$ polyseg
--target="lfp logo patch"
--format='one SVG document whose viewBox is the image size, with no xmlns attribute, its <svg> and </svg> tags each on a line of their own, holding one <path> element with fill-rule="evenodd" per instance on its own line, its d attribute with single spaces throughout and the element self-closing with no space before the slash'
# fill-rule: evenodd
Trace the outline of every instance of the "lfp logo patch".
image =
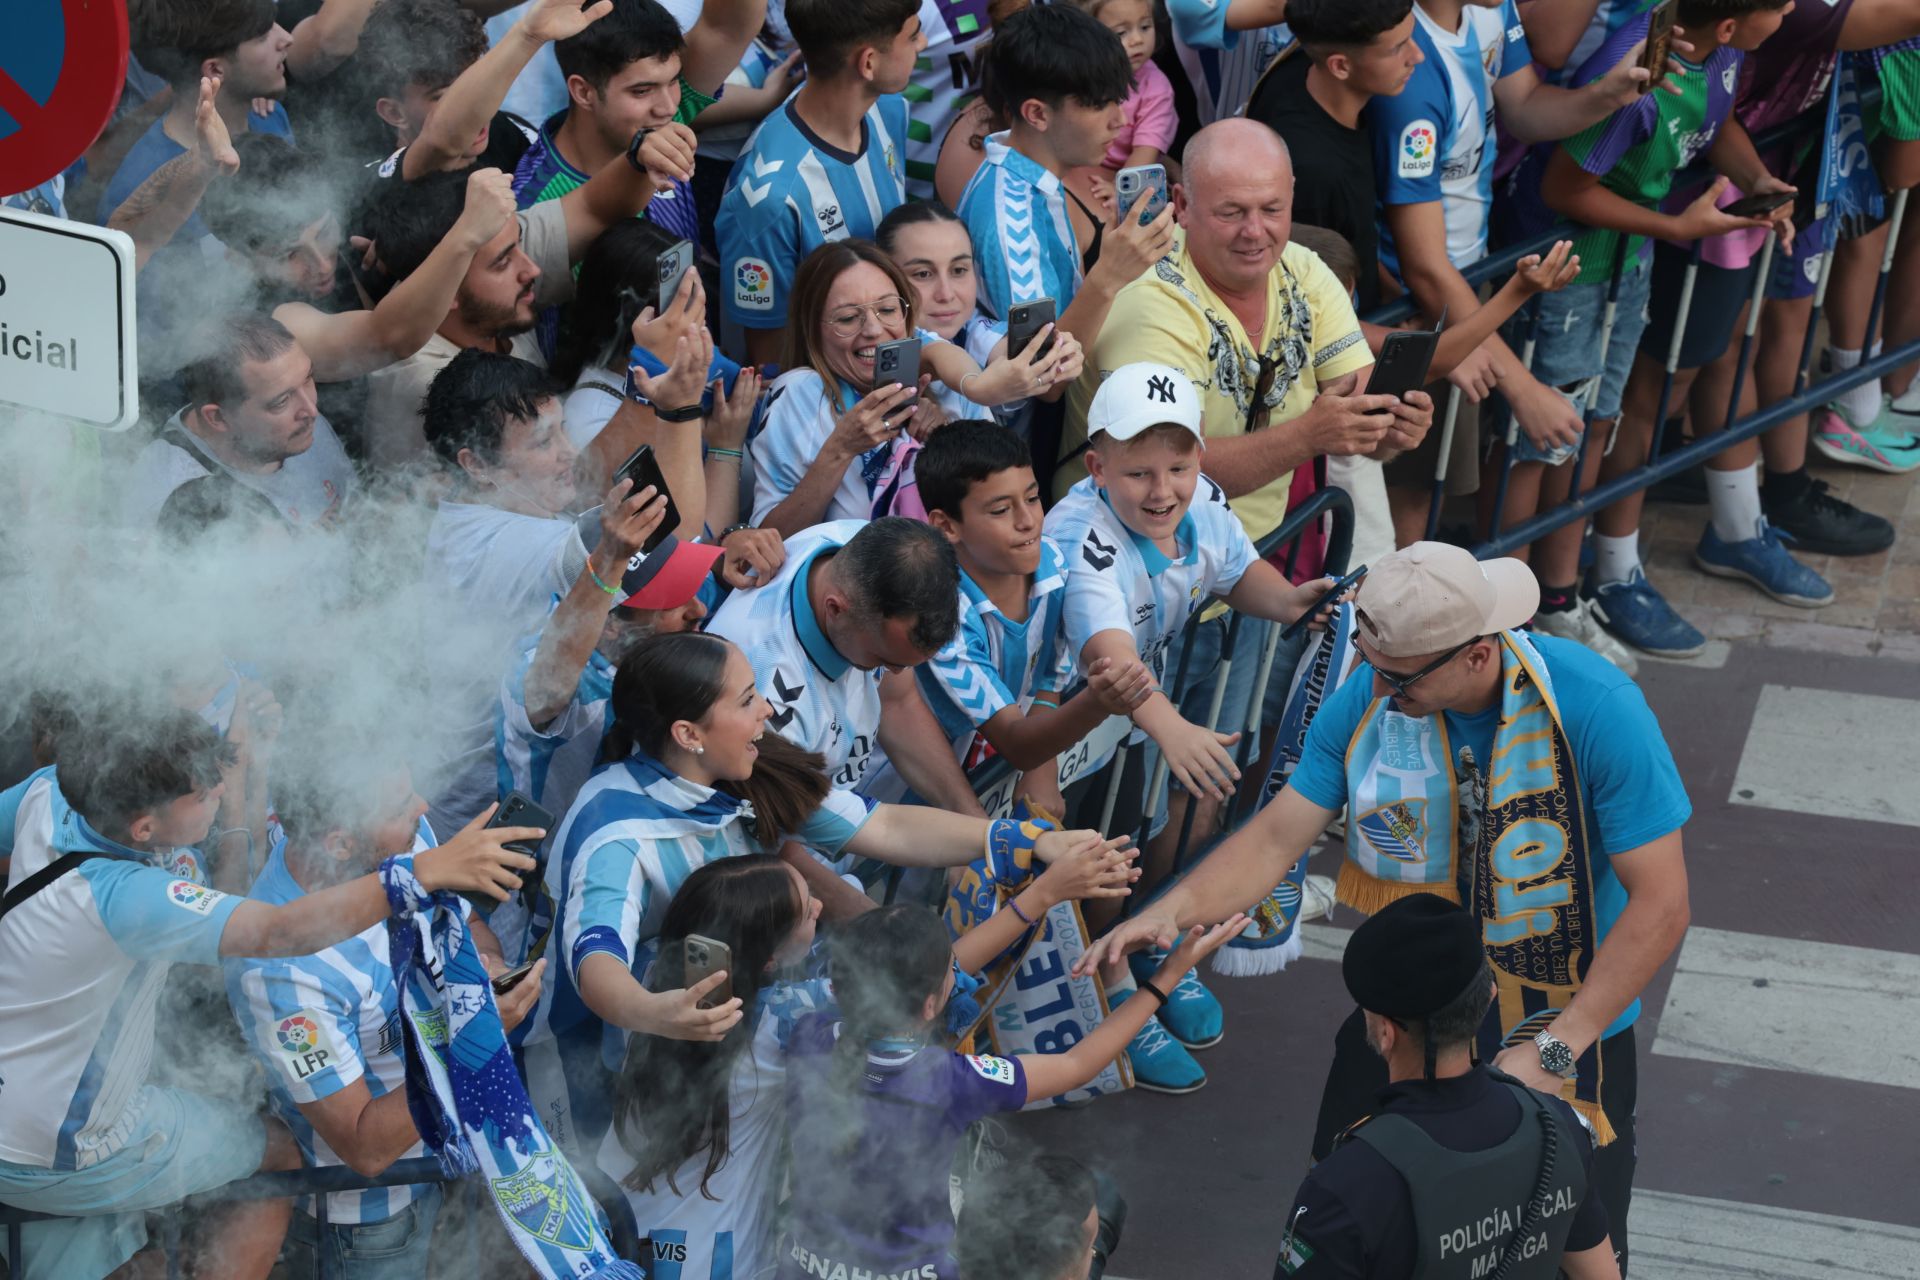
<svg viewBox="0 0 1920 1280">
<path fill-rule="evenodd" d="M 291 1054 L 307 1054 L 319 1045 L 320 1031 L 318 1024 L 305 1014 L 296 1014 L 283 1019 L 276 1028 L 277 1038 L 282 1048 Z"/>
<path fill-rule="evenodd" d="M 186 880 L 175 880 L 170 882 L 167 891 L 169 900 L 175 905 L 185 910 L 204 916 L 208 915 L 226 895 L 202 885 Z"/>
<path fill-rule="evenodd" d="M 773 310 L 772 274 L 770 264 L 758 258 L 743 258 L 735 266 L 734 300 L 739 307 L 749 310 L 768 311 Z"/>
<path fill-rule="evenodd" d="M 1399 148 L 1398 169 L 1402 176 L 1429 176 L 1435 168 L 1437 146 L 1437 128 L 1433 121 L 1421 119 L 1409 123 L 1403 131 Z"/>
</svg>

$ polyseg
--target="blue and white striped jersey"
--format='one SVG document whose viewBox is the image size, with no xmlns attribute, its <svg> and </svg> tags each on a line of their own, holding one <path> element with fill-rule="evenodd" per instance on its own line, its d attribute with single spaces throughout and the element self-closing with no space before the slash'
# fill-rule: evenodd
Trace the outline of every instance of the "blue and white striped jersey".
<svg viewBox="0 0 1920 1280">
<path fill-rule="evenodd" d="M 986 755 L 985 742 L 976 731 L 1006 707 L 1018 707 L 1025 713 L 1035 695 L 1046 690 L 1059 695 L 1073 680 L 1075 661 L 1065 642 L 1064 617 L 1067 577 L 1063 556 L 1055 541 L 1042 535 L 1040 563 L 1031 583 L 1027 620 L 1018 624 L 1005 616 L 963 569 L 960 575 L 959 630 L 933 658 L 914 670 L 923 696 L 948 737 L 963 768 L 970 768 Z"/>
<path fill-rule="evenodd" d="M 578 994 L 578 973 L 586 957 L 598 951 L 612 955 L 643 975 L 670 900 L 693 870 L 717 859 L 763 851 L 752 836 L 750 805 L 731 796 L 680 777 L 644 755 L 637 755 L 600 767 L 587 781 L 558 830 L 546 866 L 544 888 L 553 905 L 554 920 L 539 1006 L 515 1032 L 516 1042 L 538 1043 L 597 1019 Z M 849 793 L 835 790 L 795 836 L 815 847 L 838 851 L 863 827 L 873 806 Z M 610 1028 L 606 1043 L 609 1069 L 617 1066 L 625 1034 Z"/>
<path fill-rule="evenodd" d="M 122 1149 L 139 1124 L 138 1102 L 155 1046 L 155 1009 L 173 962 L 217 964 L 222 931 L 241 899 L 209 888 L 197 854 L 190 847 L 137 851 L 103 838 L 68 804 L 58 787 L 56 769 L 46 767 L 0 795 L 0 855 L 10 855 L 9 885 L 17 884 L 70 851 L 95 850 L 106 853 L 63 875 L 9 913 L 0 936 L 0 1054 L 0 1161 L 60 1171 L 82 1170 Z"/>
<path fill-rule="evenodd" d="M 1290 30 L 1284 23 L 1238 32 L 1227 27 L 1228 0 L 1167 0 L 1167 10 L 1172 23 L 1177 57 L 1192 86 L 1201 125 L 1241 114 L 1259 77 L 1276 56 L 1293 41 Z"/>
<path fill-rule="evenodd" d="M 789 291 L 799 262 L 821 244 L 850 237 L 871 238 L 884 216 L 905 201 L 904 156 L 908 111 L 904 98 L 889 94 L 878 101 L 864 116 L 862 148 L 854 154 L 839 150 L 813 134 L 794 112 L 791 99 L 764 119 L 731 170 L 715 224 L 722 272 L 722 298 L 725 318 L 751 329 L 783 328 L 788 322 Z"/>
<path fill-rule="evenodd" d="M 836 417 L 861 400 L 863 394 L 843 379 L 836 379 L 831 400 L 817 371 L 803 367 L 786 371 L 771 383 L 762 413 L 762 427 L 749 445 L 754 475 L 753 523 L 760 524 L 798 486 L 834 429 Z M 849 464 L 823 518 L 827 521 L 866 520 L 871 517 L 876 487 L 898 445 L 897 439 L 874 447 Z M 947 341 L 928 330 L 914 330 L 923 347 Z M 986 416 L 987 410 L 976 408 L 965 416 Z"/>
<path fill-rule="evenodd" d="M 538 647 L 537 639 L 526 648 L 501 683 L 494 724 L 497 783 L 500 796 L 518 790 L 555 815 L 565 815 L 594 766 L 604 734 L 615 667 L 595 648 L 578 680 L 572 701 L 542 730 L 531 725 L 526 706 L 525 681 Z"/>
<path fill-rule="evenodd" d="M 1218 484 L 1203 474 L 1191 503 L 1175 534 L 1179 559 L 1169 559 L 1152 541 L 1126 528 L 1090 476 L 1076 483 L 1047 516 L 1046 531 L 1058 541 L 1066 559 L 1065 627 L 1067 644 L 1076 664 L 1091 637 L 1114 629 L 1132 634 L 1139 655 L 1165 684 L 1165 652 L 1193 612 L 1204 607 L 1211 596 L 1231 591 L 1258 555 Z"/>
<path fill-rule="evenodd" d="M 857 669 L 833 647 L 820 627 L 807 591 L 808 572 L 819 555 L 845 545 L 867 522 L 842 519 L 814 526 L 784 541 L 787 558 L 779 573 L 764 587 L 733 593 L 715 613 L 706 629 L 738 644 L 754 671 L 759 691 L 774 707 L 768 727 L 791 742 L 822 755 L 835 788 L 852 790 L 862 782 L 876 748 L 881 707 L 879 689 L 882 672 Z"/>
<path fill-rule="evenodd" d="M 980 306 L 996 318 L 1005 319 L 1010 303 L 1052 297 L 1058 313 L 1065 313 L 1083 280 L 1082 255 L 1067 212 L 1067 195 L 1058 177 L 1009 145 L 1007 132 L 989 135 L 983 142 L 984 160 L 967 185 L 957 210 L 973 241 Z"/>
<path fill-rule="evenodd" d="M 271 1109 L 293 1134 L 308 1168 L 344 1164 L 299 1110 L 364 1080 L 373 1099 L 405 1088 L 404 1031 L 384 920 L 351 938 L 310 956 L 225 961 L 227 993 L 233 1013 L 269 1080 Z M 330 1221 L 343 1224 L 382 1223 L 408 1206 L 419 1195 L 419 1185 L 397 1186 L 331 1193 L 326 1207 Z M 248 897 L 274 905 L 285 905 L 307 892 L 288 868 L 284 838 L 278 839 Z M 412 851 L 432 848 L 437 842 L 424 817 L 418 827 Z M 425 1155 L 425 1145 L 418 1142 L 404 1156 Z M 312 1197 L 301 1202 L 312 1213 Z"/>
<path fill-rule="evenodd" d="M 641 1258 L 657 1280 L 742 1280 L 771 1275 L 777 1258 L 776 1213 L 787 1112 L 785 1089 L 788 1043 L 800 1017 L 833 1009 L 831 985 L 824 978 L 770 985 L 758 993 L 753 1010 L 754 1032 L 747 1048 L 735 1061 L 730 1079 L 729 1158 L 700 1191 L 709 1153 L 702 1149 L 646 1192 L 622 1187 L 640 1237 L 651 1240 L 653 1252 Z M 623 1183 L 636 1165 L 615 1130 L 609 1130 L 599 1148 L 597 1164 L 615 1183 Z"/>
</svg>

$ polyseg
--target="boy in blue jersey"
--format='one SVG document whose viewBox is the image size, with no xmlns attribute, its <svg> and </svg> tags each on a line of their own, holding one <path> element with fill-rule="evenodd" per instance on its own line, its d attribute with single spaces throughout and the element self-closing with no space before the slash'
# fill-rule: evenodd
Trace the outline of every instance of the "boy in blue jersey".
<svg viewBox="0 0 1920 1280">
<path fill-rule="evenodd" d="M 748 360 L 758 366 L 780 360 L 791 287 L 799 262 L 822 243 L 851 237 L 871 238 L 887 213 L 905 201 L 904 155 L 908 108 L 900 94 L 910 82 L 919 52 L 926 47 L 917 0 L 792 0 L 785 15 L 805 63 L 808 77 L 791 99 L 763 121 L 736 162 L 716 222 L 724 316 L 745 328 Z"/>
<path fill-rule="evenodd" d="M 1068 647 L 1084 672 L 1102 661 L 1142 660 L 1162 680 L 1167 650 L 1193 614 L 1217 596 L 1247 616 L 1290 623 L 1312 606 L 1331 581 L 1321 578 L 1296 587 L 1258 554 L 1219 485 L 1201 473 L 1203 411 L 1199 392 L 1185 375 L 1167 366 L 1138 363 L 1117 368 L 1097 390 L 1088 409 L 1088 473 L 1048 515 L 1045 526 L 1067 556 L 1068 576 L 1064 622 Z M 1189 722 L 1168 692 L 1156 687 L 1132 712 L 1136 742 L 1150 738 L 1186 795 L 1173 794 L 1160 812 L 1147 814 L 1150 832 L 1179 833 L 1189 794 L 1197 806 L 1192 830 L 1208 834 L 1240 775 L 1231 753 L 1240 736 Z M 1210 1046 L 1222 1035 L 1219 1004 L 1189 975 L 1161 1015 L 1172 1035 L 1191 1047 Z M 1156 838 L 1147 848 L 1143 884 L 1149 894 L 1171 875 L 1175 842 Z"/>
<path fill-rule="evenodd" d="M 1062 704 L 1059 697 L 1073 683 L 1074 661 L 1063 633 L 1067 570 L 1059 546 L 1043 534 L 1040 492 L 1026 444 L 1010 429 L 988 421 L 961 421 L 937 430 L 916 459 L 916 473 L 929 521 L 948 538 L 960 568 L 959 630 L 932 658 L 915 669 L 921 692 L 966 769 L 997 752 L 1022 773 L 1017 795 L 1070 826 L 1092 825 L 1098 814 L 1069 814 L 1061 791 L 1059 754 L 1092 735 L 1111 716 L 1129 716 L 1155 689 L 1153 676 L 1137 657 L 1102 657 L 1090 665 L 1085 688 Z M 1188 1093 L 1206 1083 L 1205 1073 L 1155 1017 L 1127 1046 L 1137 1086 L 1166 1093 Z M 1101 975 L 1115 1005 L 1136 989 L 1127 966 L 1115 964 Z M 1091 899 L 1081 906 L 1090 930 L 1098 931 L 1118 913 Z M 1103 760 L 1090 758 L 1079 764 L 1079 777 L 1096 773 Z M 1095 785 L 1081 803 L 1099 805 L 1104 789 Z"/>
<path fill-rule="evenodd" d="M 378 875 L 363 875 L 278 905 L 241 899 L 210 887 L 201 856 L 237 755 L 212 726 L 190 711 L 90 705 L 82 698 L 58 742 L 60 762 L 0 794 L 0 846 L 16 888 L 41 875 L 42 886 L 12 907 L 0 932 L 0 969 L 13 977 L 0 994 L 0 1197 L 10 1206 L 64 1217 L 25 1225 L 23 1280 L 98 1280 L 125 1263 L 146 1242 L 145 1213 L 260 1170 L 297 1168 L 300 1156 L 279 1124 L 263 1124 L 250 1104 L 149 1084 L 158 1005 L 174 962 L 211 965 L 226 957 L 296 955 L 323 949 L 381 922 L 391 909 Z M 533 827 L 480 830 L 480 819 L 446 845 L 418 856 L 414 870 L 430 888 L 503 896 L 534 861 L 501 846 L 544 834 Z M 266 1276 L 288 1223 L 284 1200 L 222 1206 L 202 1222 L 205 1238 L 194 1243 L 236 1276 Z"/>
<path fill-rule="evenodd" d="M 1082 207 L 1094 223 L 1096 244 L 1081 246 L 1072 224 L 1069 205 L 1080 203 L 1062 182 L 1069 169 L 1099 165 L 1126 122 L 1124 107 L 1134 82 L 1122 41 L 1089 13 L 1069 5 L 1039 5 L 1020 11 L 998 27 L 983 61 L 982 96 L 996 116 L 1009 122 L 1008 130 L 984 139 L 984 160 L 968 184 L 956 210 L 973 238 L 981 304 L 996 318 L 1005 319 L 1011 304 L 1049 296 L 1064 315 L 1086 274 L 1084 257 L 1097 253 L 1101 219 Z"/>
<path fill-rule="evenodd" d="M 1636 99 L 1648 76 L 1634 54 L 1579 90 L 1544 85 L 1536 70 L 1514 0 L 1417 0 L 1415 41 L 1424 59 L 1399 95 L 1374 97 L 1366 108 L 1381 202 L 1380 261 L 1412 293 L 1430 322 L 1446 310 L 1454 323 L 1476 311 L 1480 300 L 1460 271 L 1485 256 L 1496 146 L 1494 116 L 1521 142 L 1543 142 L 1571 136 Z M 1531 375 L 1501 339 L 1492 338 L 1448 376 L 1475 399 L 1497 382 L 1529 444 L 1546 453 L 1578 443 L 1582 417 L 1565 398 Z M 1387 468 L 1402 543 L 1424 531 L 1440 441 L 1438 433 Z M 1448 465 L 1449 492 L 1470 493 L 1477 486 L 1478 416 L 1463 412 L 1457 424 Z"/>
<path fill-rule="evenodd" d="M 310 955 L 226 962 L 227 997 L 249 1044 L 265 1069 L 272 1112 L 291 1131 L 307 1167 L 345 1166 L 366 1177 L 380 1174 L 396 1160 L 427 1154 L 406 1103 L 402 1015 L 383 920 L 352 937 Z M 327 762 L 318 770 L 285 769 L 275 785 L 282 831 L 248 897 L 277 906 L 377 869 L 387 857 L 411 858 L 437 844 L 403 761 L 367 741 L 346 744 L 314 740 L 291 758 Z M 426 1273 L 428 1250 L 442 1192 L 429 1182 L 332 1193 L 322 1226 L 310 1198 L 299 1202 L 289 1226 L 285 1258 L 294 1274 L 315 1273 L 321 1257 L 334 1280 L 411 1280 Z M 528 1014 L 540 991 L 542 959 L 520 984 L 497 1001 L 502 1024 L 510 1030 Z M 499 943 L 480 920 L 468 921 L 488 972 L 504 971 Z"/>
</svg>

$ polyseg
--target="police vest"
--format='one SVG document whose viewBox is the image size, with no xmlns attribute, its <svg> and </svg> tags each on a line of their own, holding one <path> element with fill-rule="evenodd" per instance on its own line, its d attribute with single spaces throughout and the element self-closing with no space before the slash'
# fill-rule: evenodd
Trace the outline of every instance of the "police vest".
<svg viewBox="0 0 1920 1280">
<path fill-rule="evenodd" d="M 1495 1076 L 1521 1103 L 1521 1121 L 1507 1140 L 1484 1151 L 1456 1152 L 1439 1144 L 1411 1119 L 1390 1112 L 1373 1116 L 1345 1136 L 1366 1143 L 1401 1174 L 1409 1190 L 1417 1244 L 1417 1280 L 1554 1280 L 1575 1214 L 1587 1190 L 1587 1176 L 1571 1126 L 1545 1098 L 1506 1076 Z"/>
</svg>

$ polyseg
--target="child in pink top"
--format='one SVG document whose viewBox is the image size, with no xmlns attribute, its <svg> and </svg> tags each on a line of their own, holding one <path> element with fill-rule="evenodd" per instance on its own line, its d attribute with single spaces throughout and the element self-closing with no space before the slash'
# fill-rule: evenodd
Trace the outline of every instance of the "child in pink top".
<svg viewBox="0 0 1920 1280">
<path fill-rule="evenodd" d="M 1129 58 L 1135 80 L 1135 89 L 1124 105 L 1127 122 L 1109 148 L 1102 166 L 1114 172 L 1124 167 L 1159 163 L 1175 135 L 1177 123 L 1172 84 L 1152 60 L 1156 37 L 1151 0 L 1091 0 L 1084 6 L 1121 40 Z"/>
</svg>

